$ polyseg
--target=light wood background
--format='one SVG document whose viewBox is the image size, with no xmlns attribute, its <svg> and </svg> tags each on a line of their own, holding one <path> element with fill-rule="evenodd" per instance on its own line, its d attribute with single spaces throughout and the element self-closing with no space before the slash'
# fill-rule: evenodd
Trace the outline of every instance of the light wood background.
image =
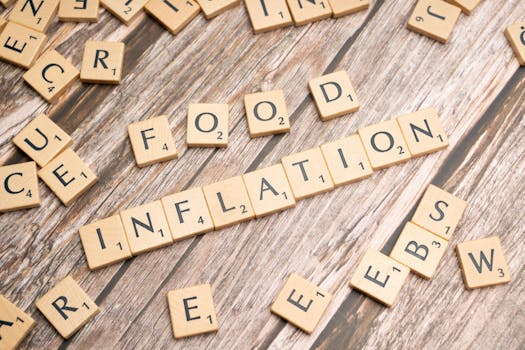
<svg viewBox="0 0 525 350">
<path fill-rule="evenodd" d="M 47 349 L 181 349 L 310 348 L 519 349 L 525 344 L 524 222 L 525 192 L 525 68 L 520 68 L 502 32 L 507 24 L 525 19 L 524 0 L 483 1 L 471 16 L 461 15 L 449 43 L 443 45 L 405 29 L 406 23 L 416 0 L 375 0 L 367 11 L 335 20 L 331 19 L 298 28 L 292 27 L 254 36 L 244 6 L 239 6 L 208 22 L 200 15 L 174 37 L 143 13 L 128 28 L 102 9 L 98 24 L 53 23 L 48 47 L 54 47 L 80 67 L 84 42 L 89 39 L 121 40 L 126 43 L 124 78 L 120 86 L 77 84 L 58 102 L 49 106 L 23 82 L 21 69 L 0 62 L 0 165 L 28 160 L 12 143 L 11 138 L 38 113 L 46 113 L 75 139 L 73 148 L 101 178 L 97 185 L 66 209 L 41 182 L 42 207 L 0 215 L 0 292 L 36 318 L 37 327 L 22 344 L 22 348 Z M 80 226 L 180 190 L 206 184 L 277 163 L 280 157 L 355 133 L 358 128 L 430 106 L 435 106 L 451 139 L 448 149 L 378 172 L 368 179 L 298 203 L 295 209 L 183 241 L 96 272 L 89 272 L 77 231 Z M 405 222 L 410 219 L 427 184 L 434 183 L 468 201 L 468 209 L 434 278 L 430 282 L 410 274 L 394 308 L 388 309 L 350 289 L 347 284 L 366 248 L 377 248 L 388 254 Z M 335 294 L 333 300 L 315 332 L 308 336 L 269 312 L 269 307 L 290 271 L 297 273 Z M 35 308 L 35 301 L 69 273 L 103 310 L 71 339 L 65 342 Z M 500 235 L 513 280 L 508 285 L 469 291 L 465 290 L 454 249 L 457 242 L 489 236 Z M 173 339 L 166 298 L 168 290 L 211 282 L 220 325 L 219 333 L 179 340 Z M 181 158 L 141 169 L 135 165 L 126 129 L 128 123 L 167 113 Z M 231 106 L 230 143 L 227 149 L 187 149 L 184 142 L 186 110 L 189 102 L 228 102 Z M 361 111 L 329 122 L 321 122 L 307 88 L 307 79 L 340 69 L 347 70 L 362 104 Z M 243 93 L 284 88 L 293 130 L 287 135 L 249 139 L 244 113 Z"/>
</svg>

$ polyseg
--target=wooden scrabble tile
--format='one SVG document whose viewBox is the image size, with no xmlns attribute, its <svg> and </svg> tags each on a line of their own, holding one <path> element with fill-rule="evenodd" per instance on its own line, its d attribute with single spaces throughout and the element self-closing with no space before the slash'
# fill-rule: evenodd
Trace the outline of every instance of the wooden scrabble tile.
<svg viewBox="0 0 525 350">
<path fill-rule="evenodd" d="M 59 0 L 18 0 L 9 16 L 9 21 L 14 22 L 27 27 L 43 33 L 46 32 L 55 16 L 59 5 Z"/>
<path fill-rule="evenodd" d="M 510 282 L 511 278 L 499 237 L 493 236 L 488 238 L 458 243 L 456 249 L 458 257 L 462 270 L 465 284 L 468 289 L 472 289 L 507 283 Z"/>
<path fill-rule="evenodd" d="M 450 36 L 461 11 L 460 8 L 441 0 L 419 0 L 416 5 L 414 11 L 409 19 L 407 26 L 410 30 L 429 37 L 442 43 L 446 43 Z"/>
<path fill-rule="evenodd" d="M 40 206 L 40 199 L 38 181 L 35 162 L 27 162 L 12 165 L 2 166 L 0 168 L 0 212 L 4 212 L 27 208 L 31 208 Z"/>
<path fill-rule="evenodd" d="M 201 187 L 197 187 L 164 197 L 161 200 L 168 223 L 175 241 L 214 230 L 213 222 Z"/>
<path fill-rule="evenodd" d="M 314 98 L 318 110 L 323 121 L 329 120 L 358 110 L 360 106 L 356 93 L 350 81 L 346 71 L 339 71 L 316 78 L 312 79 L 308 82 L 309 88 Z"/>
<path fill-rule="evenodd" d="M 0 59 L 26 69 L 32 66 L 38 56 L 42 52 L 48 37 L 44 34 L 13 22 L 8 22 L 0 35 Z"/>
<path fill-rule="evenodd" d="M 175 338 L 180 338 L 212 332 L 218 331 L 218 323 L 212 296 L 211 286 L 208 284 L 204 284 L 187 288 L 169 291 L 167 295 L 170 315 L 173 331 Z"/>
<path fill-rule="evenodd" d="M 60 3 L 58 13 L 59 19 L 60 21 L 83 22 L 98 22 L 99 0 L 60 0 Z"/>
<path fill-rule="evenodd" d="M 245 5 L 251 21 L 253 29 L 255 34 L 264 32 L 288 26 L 293 23 L 286 1 L 287 0 L 245 0 Z"/>
<path fill-rule="evenodd" d="M 403 162 L 411 158 L 410 153 L 399 126 L 396 120 L 390 120 L 382 122 L 359 129 L 358 132 L 373 169 L 380 169 Z"/>
<path fill-rule="evenodd" d="M 466 208 L 467 202 L 433 185 L 429 186 L 422 198 L 411 221 L 425 229 L 447 240 L 450 240 Z"/>
<path fill-rule="evenodd" d="M 481 1 L 482 0 L 446 0 L 450 3 L 460 8 L 465 14 L 470 15 L 474 9 L 478 6 Z"/>
<path fill-rule="evenodd" d="M 281 90 L 270 91 L 244 95 L 244 99 L 246 114 L 250 136 L 255 137 L 264 136 L 274 134 L 289 132 L 290 128 L 289 118 L 283 91 Z"/>
<path fill-rule="evenodd" d="M 8 8 L 14 1 L 15 0 L 0 0 L 0 3 L 5 7 L 3 8 Z"/>
<path fill-rule="evenodd" d="M 127 25 L 139 14 L 148 0 L 100 0 L 101 5 L 121 21 Z"/>
<path fill-rule="evenodd" d="M 99 308 L 81 288 L 70 275 L 60 282 L 37 301 L 36 306 L 40 311 L 55 328 L 63 338 L 68 339 L 82 327 L 89 322 L 89 320 L 99 313 Z"/>
<path fill-rule="evenodd" d="M 177 34 L 179 32 L 194 18 L 200 13 L 200 6 L 193 0 L 149 0 L 145 6 L 145 10 L 173 34 Z"/>
<path fill-rule="evenodd" d="M 436 110 L 432 107 L 398 117 L 397 120 L 411 155 L 414 157 L 423 155 L 437 151 L 446 148 L 449 143 L 446 133 L 440 121 Z"/>
<path fill-rule="evenodd" d="M 311 149 L 284 157 L 281 161 L 285 171 L 295 199 L 299 200 L 332 190 L 334 186 L 320 148 Z"/>
<path fill-rule="evenodd" d="M 79 77 L 79 71 L 64 57 L 54 50 L 50 50 L 42 55 L 30 69 L 23 75 L 23 79 L 32 87 L 48 102 L 53 102 L 58 97 L 63 94 L 68 87 Z"/>
<path fill-rule="evenodd" d="M 38 175 L 62 202 L 66 206 L 83 194 L 93 185 L 99 180 L 93 172 L 78 156 L 72 149 L 68 148 L 38 171 Z"/>
<path fill-rule="evenodd" d="M 314 331 L 322 316 L 327 308 L 332 297 L 330 293 L 320 288 L 296 274 L 292 272 L 271 307 L 271 312 L 279 316 L 309 334 Z"/>
<path fill-rule="evenodd" d="M 350 286 L 356 289 L 389 307 L 393 305 L 410 271 L 409 268 L 376 250 L 369 249 L 365 254 L 358 266 L 350 282 Z"/>
<path fill-rule="evenodd" d="M 408 222 L 401 233 L 390 255 L 391 258 L 403 264 L 422 277 L 431 279 L 440 262 L 442 257 L 445 252 L 448 245 L 447 241 L 412 223 Z"/>
<path fill-rule="evenodd" d="M 72 138 L 49 118 L 45 114 L 40 114 L 30 122 L 13 138 L 13 143 L 18 147 L 32 159 L 41 167 L 46 165 L 57 155 L 72 144 Z"/>
<path fill-rule="evenodd" d="M 333 13 L 334 18 L 345 16 L 357 12 L 367 9 L 369 6 L 370 0 L 329 0 L 330 5 Z"/>
<path fill-rule="evenodd" d="M 7 22 L 4 18 L 0 16 L 0 31 L 2 30 L 7 23 Z"/>
<path fill-rule="evenodd" d="M 521 22 L 519 23 L 515 23 L 507 27 L 505 31 L 505 35 L 509 42 L 521 66 L 525 66 L 525 22 Z"/>
<path fill-rule="evenodd" d="M 136 162 L 139 167 L 144 167 L 152 164 L 177 158 L 178 156 L 170 126 L 167 116 L 166 115 L 148 119 L 134 123 L 128 125 L 128 132 Z"/>
<path fill-rule="evenodd" d="M 124 57 L 125 44 L 121 42 L 93 41 L 88 40 L 85 45 L 80 77 L 83 82 L 94 83 L 119 84 L 121 80 Z"/>
<path fill-rule="evenodd" d="M 196 0 L 202 9 L 204 13 L 206 19 L 210 19 L 236 6 L 240 3 L 240 0 Z"/>
<path fill-rule="evenodd" d="M 229 115 L 229 108 L 228 104 L 190 104 L 188 110 L 187 136 L 186 140 L 189 147 L 226 147 L 228 143 Z"/>
<path fill-rule="evenodd" d="M 35 326 L 35 321 L 27 314 L 21 310 L 1 295 L 0 296 L 0 349 L 4 349 L 8 350 L 13 349 L 17 349 L 20 343 Z"/>
<path fill-rule="evenodd" d="M 88 265 L 91 270 L 98 269 L 127 259 L 132 256 L 121 219 L 119 215 L 115 215 L 84 226 L 79 229 L 80 238 L 86 255 Z"/>
<path fill-rule="evenodd" d="M 295 200 L 283 168 L 281 164 L 272 166 L 244 174 L 243 177 L 256 217 L 260 217 L 290 208 L 295 206 Z"/>
<path fill-rule="evenodd" d="M 136 255 L 169 245 L 173 243 L 172 235 L 160 200 L 125 210 L 120 213 L 121 218 L 132 254 Z"/>
<path fill-rule="evenodd" d="M 335 186 L 341 186 L 355 181 L 360 180 L 372 175 L 373 171 L 363 145 L 359 136 L 355 134 L 345 138 L 329 143 L 320 146 L 323 155 L 327 165 L 333 182 Z"/>
<path fill-rule="evenodd" d="M 203 187 L 203 191 L 212 217 L 215 229 L 219 229 L 244 221 L 254 218 L 255 216 L 242 176 L 237 176 L 232 178 L 209 185 Z"/>
<path fill-rule="evenodd" d="M 287 0 L 288 6 L 296 26 L 298 26 L 317 21 L 328 18 L 332 15 L 332 11 L 328 2 L 328 0 Z"/>
</svg>

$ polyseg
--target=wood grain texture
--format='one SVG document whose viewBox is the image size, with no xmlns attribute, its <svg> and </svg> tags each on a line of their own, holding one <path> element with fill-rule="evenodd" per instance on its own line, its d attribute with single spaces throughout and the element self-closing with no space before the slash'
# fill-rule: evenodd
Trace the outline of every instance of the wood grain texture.
<svg viewBox="0 0 525 350">
<path fill-rule="evenodd" d="M 85 40 L 123 40 L 126 45 L 123 82 L 117 87 L 75 83 L 71 90 L 53 105 L 48 105 L 22 81 L 22 70 L 0 62 L 0 165 L 28 160 L 10 140 L 36 114 L 46 113 L 74 138 L 73 148 L 100 177 L 98 184 L 67 208 L 41 183 L 42 207 L 0 215 L 0 293 L 32 315 L 38 324 L 21 346 L 25 348 L 95 349 L 190 348 L 326 348 L 487 348 L 518 349 L 525 341 L 523 262 L 524 148 L 521 138 L 525 127 L 525 76 L 503 34 L 504 27 L 525 17 L 525 4 L 522 0 L 483 1 L 471 16 L 461 16 L 448 44 L 442 45 L 404 28 L 416 1 L 375 1 L 367 11 L 296 28 L 292 27 L 253 36 L 245 8 L 241 5 L 207 22 L 201 14 L 175 37 L 143 13 L 127 27 L 105 11 L 97 24 L 52 23 L 49 44 L 79 67 Z M 294 209 L 179 242 L 96 272 L 89 272 L 78 236 L 78 227 L 129 208 L 193 186 L 205 185 L 279 162 L 283 156 L 355 133 L 357 128 L 430 106 L 437 108 L 451 144 L 446 150 L 377 172 L 368 179 L 298 203 Z M 349 288 L 347 283 L 366 249 L 377 248 L 388 254 L 404 224 L 410 217 L 429 182 L 441 186 L 470 202 L 464 217 L 434 278 L 429 281 L 410 275 L 395 307 L 387 309 Z M 34 302 L 69 273 L 100 307 L 102 311 L 70 340 L 64 342 L 36 309 Z M 309 336 L 271 314 L 268 310 L 289 272 L 298 273 L 333 294 L 333 300 L 315 332 Z M 453 248 L 456 242 L 500 234 L 513 280 L 507 285 L 473 291 L 465 290 Z M 166 299 L 167 291 L 210 282 L 220 325 L 218 333 L 178 340 L 173 339 Z M 169 115 L 180 159 L 140 169 L 135 165 L 126 130 L 129 123 L 163 114 Z M 187 149 L 184 143 L 187 105 L 191 102 L 231 103 L 230 142 L 227 149 Z M 246 93 L 283 88 L 290 113 L 291 133 L 250 140 L 241 97 Z M 307 89 L 307 80 L 340 69 L 347 70 L 362 106 L 357 113 L 322 123 Z"/>
</svg>

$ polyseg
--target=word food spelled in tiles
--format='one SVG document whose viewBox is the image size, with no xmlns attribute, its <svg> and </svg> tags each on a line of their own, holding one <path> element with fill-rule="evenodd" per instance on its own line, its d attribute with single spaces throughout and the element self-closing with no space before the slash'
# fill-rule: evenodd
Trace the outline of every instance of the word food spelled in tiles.
<svg viewBox="0 0 525 350">
<path fill-rule="evenodd" d="M 16 349 L 21 342 L 26 336 L 35 326 L 35 321 L 27 314 L 21 310 L 0 294 L 0 349 Z"/>
<path fill-rule="evenodd" d="M 461 12 L 461 9 L 442 0 L 419 0 L 407 24 L 408 29 L 443 43 L 447 42 L 457 21 Z"/>
</svg>

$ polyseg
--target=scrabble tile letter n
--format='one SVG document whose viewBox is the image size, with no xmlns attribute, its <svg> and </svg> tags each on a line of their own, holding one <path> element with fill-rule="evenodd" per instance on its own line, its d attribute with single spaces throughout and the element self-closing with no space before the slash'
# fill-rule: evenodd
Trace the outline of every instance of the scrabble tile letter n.
<svg viewBox="0 0 525 350">
<path fill-rule="evenodd" d="M 30 68 L 43 49 L 47 40 L 46 35 L 13 22 L 8 22 L 0 35 L 0 59 L 16 65 L 26 69 Z"/>
<path fill-rule="evenodd" d="M 440 0 L 419 0 L 407 24 L 408 29 L 429 37 L 440 42 L 445 43 L 448 41 L 454 26 L 461 12 L 460 8 Z"/>
<path fill-rule="evenodd" d="M 125 44 L 120 42 L 87 41 L 85 45 L 80 77 L 83 82 L 91 83 L 114 84 L 119 84 L 121 80 L 123 63 L 124 58 Z"/>
<path fill-rule="evenodd" d="M 525 67 L 525 22 L 521 22 L 513 24 L 506 28 L 505 34 L 517 58 L 520 65 Z"/>
<path fill-rule="evenodd" d="M 0 213 L 15 210 L 36 207 L 40 205 L 40 199 L 37 174 L 35 161 L 10 165 L 0 167 Z"/>
<path fill-rule="evenodd" d="M 0 349 L 16 349 L 21 342 L 34 326 L 35 322 L 32 318 L 2 296 L 0 294 Z"/>
<path fill-rule="evenodd" d="M 329 304 L 332 297 L 330 293 L 320 288 L 296 274 L 292 273 L 279 293 L 275 301 L 271 307 L 271 312 L 281 317 L 309 334 L 314 331 L 322 316 Z"/>
<path fill-rule="evenodd" d="M 298 26 L 328 18 L 330 17 L 332 13 L 328 0 L 287 0 L 290 11 L 294 20 L 296 26 Z"/>
<path fill-rule="evenodd" d="M 167 296 L 171 321 L 175 338 L 180 338 L 217 331 L 218 329 L 218 324 L 212 296 L 211 286 L 207 284 L 176 290 L 168 292 Z"/>
<path fill-rule="evenodd" d="M 36 306 L 40 311 L 55 328 L 60 333 L 63 338 L 67 339 L 70 337 L 88 322 L 92 318 L 99 313 L 99 308 L 79 286 L 70 275 L 60 282 L 37 301 Z"/>
<path fill-rule="evenodd" d="M 9 21 L 20 24 L 43 33 L 46 32 L 49 26 L 52 22 L 54 18 L 59 5 L 59 0 L 18 0 L 15 6 L 9 16 Z"/>
</svg>

